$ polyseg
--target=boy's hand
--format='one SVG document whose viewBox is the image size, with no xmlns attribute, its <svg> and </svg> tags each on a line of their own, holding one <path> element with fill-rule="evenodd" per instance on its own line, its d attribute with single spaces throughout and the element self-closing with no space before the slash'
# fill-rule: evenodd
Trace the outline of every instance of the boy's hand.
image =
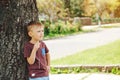
<svg viewBox="0 0 120 80">
<path fill-rule="evenodd" d="M 50 66 L 47 66 L 47 69 L 49 73 L 50 71 Z"/>
<path fill-rule="evenodd" d="M 34 44 L 34 49 L 37 51 L 40 46 L 40 42 L 38 40 L 38 42 Z"/>
</svg>

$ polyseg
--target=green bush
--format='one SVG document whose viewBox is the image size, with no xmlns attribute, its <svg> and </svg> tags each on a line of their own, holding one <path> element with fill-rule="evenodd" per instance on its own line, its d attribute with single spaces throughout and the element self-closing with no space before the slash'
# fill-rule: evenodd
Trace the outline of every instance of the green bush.
<svg viewBox="0 0 120 80">
<path fill-rule="evenodd" d="M 51 67 L 50 73 L 53 74 L 63 74 L 76 73 L 82 73 L 86 72 L 84 73 L 88 72 L 90 73 L 97 72 L 101 72 L 99 70 L 95 68 L 93 69 L 82 68 L 78 67 L 68 68 L 63 68 L 63 69 Z"/>
<path fill-rule="evenodd" d="M 66 25 L 64 21 L 58 21 L 58 22 L 50 24 L 51 23 L 47 22 L 45 24 L 45 35 L 49 35 L 47 36 L 51 35 L 50 36 L 52 35 L 53 36 L 57 34 L 67 34 L 77 32 L 81 30 L 81 24 L 72 24 L 68 22 L 67 23 Z"/>
<path fill-rule="evenodd" d="M 68 68 L 57 68 L 51 67 L 50 73 L 53 74 L 64 74 L 77 73 L 88 73 L 101 72 L 99 69 L 95 68 L 89 69 L 91 68 L 82 68 L 78 67 Z M 111 69 L 110 72 L 107 73 L 111 73 L 115 74 L 120 75 L 120 68 L 116 67 L 115 67 Z"/>
<path fill-rule="evenodd" d="M 44 28 L 45 36 L 49 35 L 49 33 L 50 21 L 47 21 L 44 23 L 45 27 Z"/>
<path fill-rule="evenodd" d="M 120 75 L 120 70 L 117 66 L 117 68 L 113 68 L 111 72 L 114 74 L 116 74 Z"/>
</svg>

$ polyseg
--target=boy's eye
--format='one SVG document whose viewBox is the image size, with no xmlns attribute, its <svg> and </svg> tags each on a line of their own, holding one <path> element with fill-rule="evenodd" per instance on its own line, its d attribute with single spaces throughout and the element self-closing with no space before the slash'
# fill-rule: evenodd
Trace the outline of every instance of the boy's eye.
<svg viewBox="0 0 120 80">
<path fill-rule="evenodd" d="M 39 32 L 44 32 L 44 30 L 40 30 L 42 31 L 36 31 Z"/>
</svg>

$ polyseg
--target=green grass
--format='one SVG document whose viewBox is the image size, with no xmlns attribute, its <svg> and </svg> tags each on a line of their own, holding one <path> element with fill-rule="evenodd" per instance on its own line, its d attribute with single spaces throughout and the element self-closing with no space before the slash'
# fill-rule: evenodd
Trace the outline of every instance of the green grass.
<svg viewBox="0 0 120 80">
<path fill-rule="evenodd" d="M 119 27 L 120 23 L 117 23 L 115 24 L 107 25 L 106 26 L 104 25 L 100 27 L 104 28 L 119 28 L 120 26 Z"/>
<path fill-rule="evenodd" d="M 52 65 L 66 65 L 81 64 L 97 64 L 101 65 L 112 64 L 120 64 L 120 40 L 118 40 L 116 41 L 111 43 L 103 46 L 98 47 L 91 49 L 86 50 L 82 52 L 79 52 L 73 55 L 67 56 L 63 58 L 54 60 L 52 61 L 51 62 Z"/>
<path fill-rule="evenodd" d="M 114 25 L 116 26 L 102 26 L 102 28 L 119 28 L 120 26 Z"/>
</svg>

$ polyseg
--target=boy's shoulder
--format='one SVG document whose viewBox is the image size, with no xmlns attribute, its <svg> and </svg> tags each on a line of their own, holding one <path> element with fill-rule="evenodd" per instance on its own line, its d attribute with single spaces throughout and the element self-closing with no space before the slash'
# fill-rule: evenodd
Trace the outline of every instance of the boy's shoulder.
<svg viewBox="0 0 120 80">
<path fill-rule="evenodd" d="M 43 47 L 47 47 L 46 43 L 43 41 L 41 41 L 42 48 Z"/>
<path fill-rule="evenodd" d="M 41 43 L 42 45 L 46 45 L 44 41 L 41 41 Z"/>
<path fill-rule="evenodd" d="M 25 42 L 24 45 L 29 45 L 30 42 L 28 41 L 29 42 Z"/>
<path fill-rule="evenodd" d="M 24 44 L 24 47 L 32 47 L 34 45 L 28 41 L 29 42 L 25 42 Z"/>
</svg>

